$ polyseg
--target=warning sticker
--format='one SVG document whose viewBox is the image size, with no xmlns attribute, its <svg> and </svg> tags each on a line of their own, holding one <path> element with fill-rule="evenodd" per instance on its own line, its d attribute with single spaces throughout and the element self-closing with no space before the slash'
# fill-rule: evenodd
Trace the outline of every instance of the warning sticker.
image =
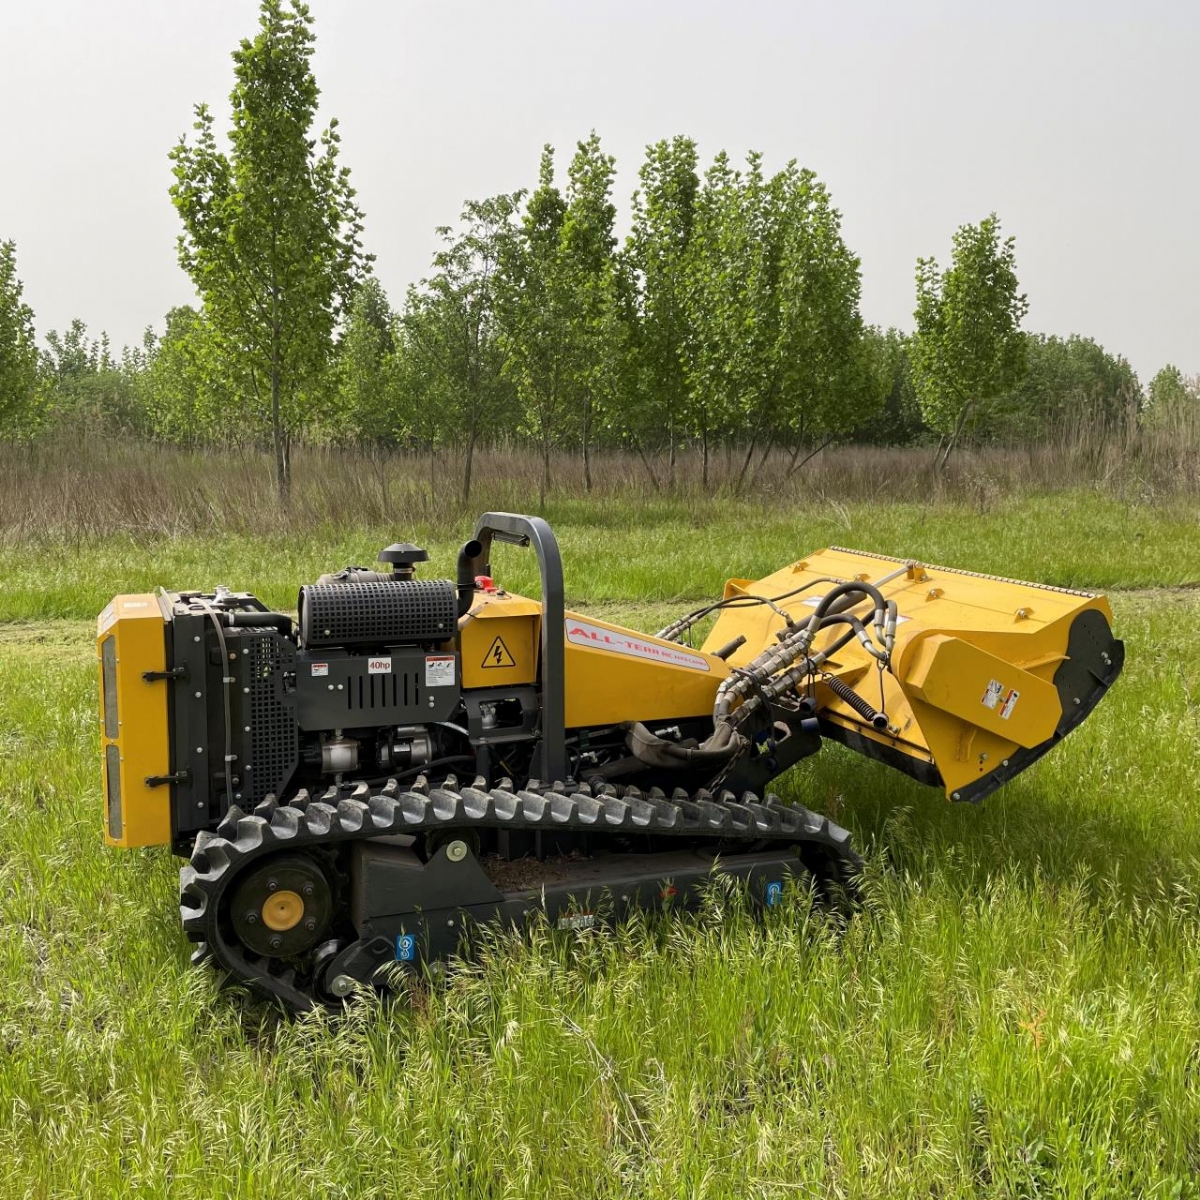
<svg viewBox="0 0 1200 1200">
<path fill-rule="evenodd" d="M 497 635 L 491 644 L 481 664 L 482 668 L 508 668 L 516 666 L 515 660 L 501 637 Z"/>
<path fill-rule="evenodd" d="M 1005 698 L 1000 713 L 1001 718 L 1006 720 L 1009 719 L 1019 699 L 1020 693 L 1015 689 L 1011 689 Z"/>
<path fill-rule="evenodd" d="M 373 657 L 368 660 L 368 673 L 371 675 L 392 673 L 392 660 L 390 656 L 385 656 L 381 657 Z"/>
<path fill-rule="evenodd" d="M 425 660 L 425 687 L 436 687 L 455 686 L 455 658 L 452 654 L 442 656 L 427 656 Z"/>
<path fill-rule="evenodd" d="M 328 676 L 329 672 L 329 665 L 325 662 L 313 662 L 311 665 L 311 675 L 314 677 L 321 677 Z"/>
<path fill-rule="evenodd" d="M 992 679 L 987 686 L 981 702 L 988 709 L 994 710 L 1000 702 L 1003 691 L 1003 686 L 999 680 Z"/>
<path fill-rule="evenodd" d="M 678 647 L 640 638 L 620 630 L 609 629 L 569 617 L 566 622 L 566 638 L 570 643 L 701 671 L 710 671 L 707 659 L 701 654 Z"/>
</svg>

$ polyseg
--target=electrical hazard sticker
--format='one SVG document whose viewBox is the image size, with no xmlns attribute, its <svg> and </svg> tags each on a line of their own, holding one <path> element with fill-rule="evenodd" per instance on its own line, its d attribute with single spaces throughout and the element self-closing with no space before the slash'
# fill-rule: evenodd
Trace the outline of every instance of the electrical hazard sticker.
<svg viewBox="0 0 1200 1200">
<path fill-rule="evenodd" d="M 516 666 L 515 660 L 501 637 L 497 635 L 491 644 L 481 664 L 482 668 L 510 668 Z"/>
<path fill-rule="evenodd" d="M 997 708 L 1003 694 L 1003 686 L 999 680 L 992 679 L 989 683 L 981 701 L 984 707 L 993 710 Z"/>
<path fill-rule="evenodd" d="M 1005 698 L 1000 711 L 1001 718 L 1006 720 L 1010 718 L 1018 700 L 1021 694 L 1015 689 L 1011 689 Z"/>
<path fill-rule="evenodd" d="M 455 658 L 452 654 L 451 655 L 427 656 L 425 660 L 425 685 L 430 688 L 437 687 L 451 687 L 455 685 Z"/>
</svg>

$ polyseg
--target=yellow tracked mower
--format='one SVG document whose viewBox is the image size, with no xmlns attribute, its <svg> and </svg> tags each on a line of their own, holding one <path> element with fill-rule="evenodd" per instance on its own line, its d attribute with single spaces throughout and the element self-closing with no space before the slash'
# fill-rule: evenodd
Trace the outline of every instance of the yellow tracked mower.
<svg viewBox="0 0 1200 1200">
<path fill-rule="evenodd" d="M 804 877 L 829 900 L 846 894 L 859 865 L 846 832 L 825 818 L 765 793 L 770 782 L 831 738 L 965 802 L 979 800 L 1034 762 L 1084 719 L 1119 674 L 1124 656 L 1104 597 L 834 548 L 819 551 L 758 581 L 730 579 L 722 596 L 651 636 L 565 610 L 561 560 L 553 533 L 541 518 L 489 512 L 460 551 L 456 581 L 417 579 L 425 551 L 405 543 L 381 552 L 386 571 L 350 567 L 300 588 L 297 619 L 231 590 L 117 596 L 98 619 L 106 837 L 114 847 L 166 844 L 188 860 L 181 872 L 181 918 L 199 961 L 294 1009 L 337 1004 L 359 985 L 384 987 L 396 963 L 414 966 L 452 954 L 473 925 L 545 912 L 560 928 L 581 928 L 639 907 L 691 907 L 714 869 L 741 879 L 759 904 L 776 903 L 789 876 Z M 490 559 L 495 541 L 534 548 L 541 572 L 541 600 L 518 597 L 493 580 Z M 692 632 L 716 616 L 702 646 L 690 645 Z"/>
</svg>

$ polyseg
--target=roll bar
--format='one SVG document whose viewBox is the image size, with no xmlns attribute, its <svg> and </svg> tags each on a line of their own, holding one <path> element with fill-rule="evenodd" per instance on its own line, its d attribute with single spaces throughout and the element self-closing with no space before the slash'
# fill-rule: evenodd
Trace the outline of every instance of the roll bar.
<svg viewBox="0 0 1200 1200">
<path fill-rule="evenodd" d="M 568 778 L 565 739 L 565 622 L 562 559 L 556 538 L 548 523 L 540 517 L 490 511 L 480 517 L 473 536 L 481 545 L 479 574 L 491 575 L 490 557 L 493 540 L 524 547 L 533 546 L 537 556 L 541 581 L 541 739 L 532 774 L 548 783 Z"/>
</svg>

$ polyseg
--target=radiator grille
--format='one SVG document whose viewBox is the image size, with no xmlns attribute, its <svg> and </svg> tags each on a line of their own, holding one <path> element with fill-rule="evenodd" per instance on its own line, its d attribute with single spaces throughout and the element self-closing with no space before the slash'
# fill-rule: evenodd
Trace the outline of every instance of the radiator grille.
<svg viewBox="0 0 1200 1200">
<path fill-rule="evenodd" d="M 250 764 L 252 769 L 246 772 L 241 791 L 256 802 L 279 790 L 292 775 L 298 759 L 298 734 L 292 705 L 283 703 L 285 671 L 295 668 L 290 646 L 279 637 L 267 634 L 248 639 L 250 652 L 243 660 L 247 665 L 249 686 Z"/>
</svg>

